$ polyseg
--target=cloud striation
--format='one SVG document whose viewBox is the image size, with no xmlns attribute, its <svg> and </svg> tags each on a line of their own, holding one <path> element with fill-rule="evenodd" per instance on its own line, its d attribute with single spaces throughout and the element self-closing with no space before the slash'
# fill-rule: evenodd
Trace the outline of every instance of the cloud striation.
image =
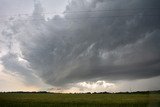
<svg viewBox="0 0 160 107">
<path fill-rule="evenodd" d="M 72 0 L 66 7 L 63 17 L 57 15 L 45 21 L 45 17 L 43 14 L 43 9 L 38 1 L 35 5 L 35 9 L 32 16 L 24 18 L 15 18 L 14 21 L 8 22 L 2 31 L 0 36 L 3 46 L 3 50 L 7 50 L 5 54 L 1 55 L 2 64 L 5 68 L 23 75 L 26 79 L 26 81 L 34 81 L 35 76 L 41 78 L 46 83 L 55 86 L 63 86 L 72 83 L 76 83 L 84 81 L 88 81 L 105 80 L 109 81 L 122 80 L 131 80 L 155 77 L 160 75 L 160 19 L 160 12 L 159 8 L 160 4 L 160 0 Z"/>
</svg>

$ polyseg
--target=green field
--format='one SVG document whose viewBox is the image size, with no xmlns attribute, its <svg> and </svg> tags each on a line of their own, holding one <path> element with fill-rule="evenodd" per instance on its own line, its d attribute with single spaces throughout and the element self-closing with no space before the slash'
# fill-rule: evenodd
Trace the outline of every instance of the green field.
<svg viewBox="0 0 160 107">
<path fill-rule="evenodd" d="M 61 94 L 43 93 L 0 93 L 0 107 L 160 107 L 160 94 Z"/>
</svg>

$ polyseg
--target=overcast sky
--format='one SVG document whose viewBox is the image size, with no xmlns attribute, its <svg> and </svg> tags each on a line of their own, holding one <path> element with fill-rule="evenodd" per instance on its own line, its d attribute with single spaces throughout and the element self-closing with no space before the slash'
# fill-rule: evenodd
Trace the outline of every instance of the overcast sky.
<svg viewBox="0 0 160 107">
<path fill-rule="evenodd" d="M 57 92 L 67 92 L 108 91 L 112 92 L 117 91 L 127 91 L 150 90 L 159 90 L 160 88 L 159 84 L 160 80 L 160 19 L 160 0 L 57 0 L 12 0 L 0 0 L 0 91 L 36 91 L 43 90 Z"/>
</svg>

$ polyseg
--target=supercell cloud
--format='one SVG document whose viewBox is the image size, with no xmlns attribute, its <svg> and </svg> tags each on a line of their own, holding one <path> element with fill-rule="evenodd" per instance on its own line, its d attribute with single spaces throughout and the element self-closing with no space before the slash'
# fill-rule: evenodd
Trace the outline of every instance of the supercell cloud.
<svg viewBox="0 0 160 107">
<path fill-rule="evenodd" d="M 3 66 L 10 71 L 12 71 L 24 76 L 27 82 L 37 82 L 36 78 L 40 78 L 47 84 L 55 86 L 63 86 L 72 83 L 78 83 L 84 81 L 90 81 L 105 80 L 109 81 L 128 80 L 134 80 L 155 77 L 160 75 L 160 9 L 160 0 L 73 0 L 67 5 L 63 16 L 59 16 L 57 15 L 52 18 L 46 20 L 41 4 L 37 2 L 33 13 L 31 16 L 21 17 L 15 17 L 12 21 L 8 21 L 2 28 L 0 36 L 0 59 Z M 86 84 L 81 84 L 86 86 Z"/>
</svg>

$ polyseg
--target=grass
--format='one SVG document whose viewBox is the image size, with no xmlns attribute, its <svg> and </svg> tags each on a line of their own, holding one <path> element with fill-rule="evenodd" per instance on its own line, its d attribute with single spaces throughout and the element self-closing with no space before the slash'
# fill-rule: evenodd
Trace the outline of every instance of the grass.
<svg viewBox="0 0 160 107">
<path fill-rule="evenodd" d="M 0 107 L 160 107 L 160 94 L 60 94 L 42 93 L 0 93 Z"/>
</svg>

